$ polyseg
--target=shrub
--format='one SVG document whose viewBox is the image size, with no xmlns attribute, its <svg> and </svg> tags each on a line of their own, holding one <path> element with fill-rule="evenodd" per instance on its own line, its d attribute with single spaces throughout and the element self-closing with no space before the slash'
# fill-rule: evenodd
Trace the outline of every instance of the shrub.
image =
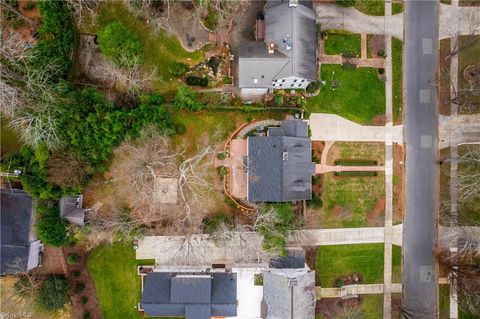
<svg viewBox="0 0 480 319">
<path fill-rule="evenodd" d="M 352 63 L 346 62 L 347 63 L 343 63 L 342 66 L 344 69 L 351 70 L 356 70 L 357 66 L 357 65 Z"/>
<path fill-rule="evenodd" d="M 168 70 L 173 76 L 177 76 L 177 77 L 185 75 L 188 72 L 189 68 L 187 64 L 179 62 L 173 62 L 168 65 Z"/>
<path fill-rule="evenodd" d="M 83 319 L 90 319 L 91 317 L 90 313 L 91 312 L 87 311 L 83 314 Z"/>
<path fill-rule="evenodd" d="M 67 257 L 67 262 L 69 265 L 73 265 L 79 262 L 80 261 L 80 257 L 76 254 L 69 254 L 68 259 Z"/>
<path fill-rule="evenodd" d="M 385 69 L 383 68 L 379 68 L 378 71 L 379 74 L 382 75 L 385 73 Z"/>
<path fill-rule="evenodd" d="M 80 300 L 81 304 L 84 305 L 88 303 L 89 299 L 87 296 L 82 296 Z"/>
<path fill-rule="evenodd" d="M 217 159 L 222 160 L 223 160 L 227 157 L 225 153 L 226 152 L 218 152 L 217 155 Z"/>
<path fill-rule="evenodd" d="M 73 276 L 76 278 L 80 277 L 81 273 L 82 272 L 78 270 L 74 270 L 76 271 L 73 271 Z"/>
<path fill-rule="evenodd" d="M 312 179 L 312 184 L 315 185 L 320 185 L 322 180 L 322 177 L 318 175 L 315 175 Z"/>
<path fill-rule="evenodd" d="M 312 82 L 308 85 L 306 89 L 307 93 L 314 93 L 319 90 L 320 86 L 321 83 L 319 81 L 316 81 Z"/>
<path fill-rule="evenodd" d="M 222 181 L 223 180 L 225 175 L 227 174 L 227 168 L 222 166 L 223 167 L 217 167 L 217 173 L 220 177 Z"/>
<path fill-rule="evenodd" d="M 192 111 L 199 111 L 202 105 L 199 100 L 197 94 L 190 88 L 184 85 L 182 85 L 177 88 L 177 91 L 173 101 L 173 107 L 180 109 L 186 109 Z"/>
<path fill-rule="evenodd" d="M 40 1 L 38 3 L 42 22 L 42 26 L 38 30 L 39 40 L 33 49 L 34 54 L 31 63 L 34 68 L 41 69 L 55 61 L 56 68 L 49 68 L 50 78 L 56 80 L 63 79 L 67 76 L 72 64 L 71 55 L 73 50 L 75 34 L 69 7 L 65 1 Z"/>
<path fill-rule="evenodd" d="M 184 124 L 182 123 L 176 123 L 175 126 L 175 130 L 176 134 L 181 135 L 185 133 L 186 132 L 186 128 Z"/>
<path fill-rule="evenodd" d="M 203 20 L 203 22 L 206 28 L 213 31 L 214 30 L 217 28 L 218 21 L 218 17 L 216 12 L 214 8 L 213 7 L 209 5 L 208 8 L 208 13 L 207 17 Z"/>
<path fill-rule="evenodd" d="M 284 100 L 284 96 L 282 95 L 275 95 L 275 105 L 280 106 L 284 106 L 285 102 Z"/>
<path fill-rule="evenodd" d="M 341 287 L 340 288 L 344 286 L 345 284 L 344 280 L 342 279 L 337 279 L 335 283 L 337 287 Z"/>
<path fill-rule="evenodd" d="M 190 76 L 186 78 L 186 83 L 191 86 L 196 86 L 207 87 L 208 85 L 208 79 L 203 77 L 200 77 Z"/>
<path fill-rule="evenodd" d="M 54 246 L 59 247 L 65 245 L 69 243 L 69 238 L 67 232 L 66 222 L 61 219 L 59 215 L 59 210 L 57 206 L 49 205 L 50 206 L 40 204 L 35 208 L 39 216 L 39 219 L 35 225 L 37 234 L 39 238 L 43 243 Z"/>
<path fill-rule="evenodd" d="M 311 200 L 309 202 L 308 200 L 308 205 L 313 208 L 315 209 L 319 209 L 323 207 L 323 203 L 320 196 L 313 195 Z"/>
<path fill-rule="evenodd" d="M 336 4 L 341 6 L 344 7 L 351 7 L 355 5 L 356 1 L 357 0 L 336 0 Z"/>
<path fill-rule="evenodd" d="M 86 286 L 85 285 L 83 282 L 78 282 L 75 286 L 75 291 L 76 293 L 80 293 L 84 291 Z"/>
<path fill-rule="evenodd" d="M 22 297 L 25 297 L 31 289 L 29 288 L 32 288 L 31 281 L 26 277 L 28 276 L 23 276 L 17 280 L 14 285 L 14 292 L 18 295 Z"/>
<path fill-rule="evenodd" d="M 142 52 L 143 46 L 136 34 L 134 33 L 122 23 L 117 20 L 106 25 L 102 31 L 98 34 L 98 43 L 103 54 L 114 63 L 121 67 L 130 67 L 134 65 L 134 63 L 143 63 L 144 57 Z"/>
<path fill-rule="evenodd" d="M 55 310 L 61 309 L 64 305 L 69 300 L 70 288 L 68 281 L 63 277 L 54 275 L 49 277 L 43 282 L 39 292 L 38 299 L 40 306 L 46 310 L 50 311 Z"/>
<path fill-rule="evenodd" d="M 380 50 L 376 53 L 381 57 L 387 57 L 385 55 L 385 51 L 384 50 Z"/>
<path fill-rule="evenodd" d="M 33 10 L 36 6 L 35 2 L 31 1 L 29 1 L 25 3 L 23 7 L 24 10 L 29 11 Z"/>
</svg>

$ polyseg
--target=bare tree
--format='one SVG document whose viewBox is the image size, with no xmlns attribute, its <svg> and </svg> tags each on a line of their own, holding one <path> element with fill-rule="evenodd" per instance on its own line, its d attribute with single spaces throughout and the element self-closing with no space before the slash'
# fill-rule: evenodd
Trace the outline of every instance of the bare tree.
<svg viewBox="0 0 480 319">
<path fill-rule="evenodd" d="M 14 284 L 12 293 L 8 294 L 8 301 L 15 305 L 17 309 L 20 308 L 24 309 L 29 310 L 34 306 L 36 294 L 39 288 L 41 283 L 41 279 L 36 275 L 26 270 L 26 260 L 21 258 L 17 258 L 7 265 L 8 272 L 18 276 L 18 281 Z"/>
<path fill-rule="evenodd" d="M 73 17 L 77 27 L 80 27 L 83 21 L 87 17 L 95 17 L 96 13 L 95 10 L 100 3 L 104 1 L 101 0 L 65 0 L 71 9 Z"/>
<path fill-rule="evenodd" d="M 4 8 L 2 9 L 5 10 L 12 12 L 17 15 L 18 18 L 24 21 L 28 24 L 33 27 L 37 27 L 38 26 L 38 22 L 35 21 L 30 19 L 24 15 L 20 12 L 14 7 L 9 3 L 6 1 L 0 1 L 0 6 Z"/>
</svg>

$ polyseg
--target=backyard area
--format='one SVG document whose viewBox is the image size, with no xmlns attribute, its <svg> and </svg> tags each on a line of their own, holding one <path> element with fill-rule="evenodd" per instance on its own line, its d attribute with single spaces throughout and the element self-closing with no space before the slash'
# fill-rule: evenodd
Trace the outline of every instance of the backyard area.
<svg viewBox="0 0 480 319">
<path fill-rule="evenodd" d="M 319 246 L 316 259 L 316 267 L 320 280 L 321 287 L 338 287 L 342 284 L 355 283 L 348 280 L 347 277 L 352 277 L 352 274 L 356 274 L 359 278 L 357 283 L 370 284 L 379 283 L 383 283 L 384 273 L 384 244 L 359 244 L 355 245 Z M 396 283 L 401 282 L 401 248 L 397 246 L 393 246 L 392 261 L 393 268 L 392 277 L 392 282 Z"/>
<path fill-rule="evenodd" d="M 361 52 L 361 35 L 342 30 L 329 30 L 324 37 L 324 48 L 325 54 L 334 55 L 340 55 L 343 53 L 352 53 L 356 56 L 360 56 Z"/>
<path fill-rule="evenodd" d="M 140 278 L 137 274 L 136 266 L 141 265 L 155 264 L 153 260 L 135 260 L 135 252 L 131 243 L 125 243 L 120 242 L 109 245 L 101 245 L 95 248 L 90 255 L 88 261 L 88 269 L 92 276 L 95 283 L 96 292 L 99 300 L 100 308 L 103 318 L 108 319 L 126 318 L 124 319 L 143 318 L 137 310 L 137 304 L 140 300 L 141 294 Z"/>
<path fill-rule="evenodd" d="M 161 28 L 157 30 L 152 26 L 143 21 L 137 17 L 120 1 L 114 1 L 112 2 L 103 2 L 98 10 L 98 15 L 83 26 L 83 32 L 94 34 L 98 34 L 110 23 L 116 21 L 120 22 L 133 32 L 142 44 L 142 51 L 144 58 L 143 69 L 149 73 L 155 71 L 158 78 L 153 84 L 153 90 L 161 92 L 168 91 L 173 89 L 181 82 L 172 80 L 173 76 L 168 69 L 169 64 L 173 62 L 182 62 L 190 66 L 202 62 L 205 58 L 205 52 L 201 50 L 190 53 L 184 50 L 176 36 L 169 33 Z"/>
<path fill-rule="evenodd" d="M 375 118 L 383 116 L 385 112 L 385 85 L 378 75 L 378 70 L 374 68 L 359 68 L 352 70 L 348 70 L 339 65 L 322 64 L 321 69 L 321 80 L 326 81 L 326 84 L 320 88 L 320 95 L 307 99 L 307 110 L 310 112 L 319 112 L 334 113 L 363 125 L 373 124 Z"/>
</svg>

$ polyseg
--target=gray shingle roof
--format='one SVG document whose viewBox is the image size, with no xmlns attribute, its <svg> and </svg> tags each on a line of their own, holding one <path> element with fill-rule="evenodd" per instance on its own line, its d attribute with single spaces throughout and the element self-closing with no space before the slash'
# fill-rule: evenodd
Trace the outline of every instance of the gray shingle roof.
<svg viewBox="0 0 480 319">
<path fill-rule="evenodd" d="M 18 272 L 23 272 L 28 270 L 29 260 L 30 242 L 34 240 L 31 232 L 32 222 L 32 209 L 33 205 L 32 198 L 22 191 L 15 189 L 11 190 L 1 189 L 1 193 L 0 200 L 1 204 L 0 211 L 1 233 L 0 264 L 0 274 L 8 274 Z M 12 268 L 14 263 L 18 267 Z"/>
<path fill-rule="evenodd" d="M 189 275 L 188 277 L 180 273 L 153 272 L 147 274 L 144 280 L 144 287 L 141 301 L 141 305 L 145 312 L 150 316 L 184 316 L 188 319 L 197 319 L 209 318 L 212 316 L 236 316 L 237 290 L 235 273 L 205 273 Z"/>
<path fill-rule="evenodd" d="M 298 318 L 313 319 L 315 315 L 315 271 L 310 271 L 297 274 L 293 271 L 285 271 L 280 270 L 276 271 L 266 271 L 263 275 L 263 287 L 264 299 L 266 307 L 266 319 L 285 319 L 289 318 L 294 319 Z"/>
<path fill-rule="evenodd" d="M 248 149 L 248 190 L 247 199 L 251 202 L 285 202 L 311 199 L 312 181 L 312 176 L 315 172 L 315 165 L 311 160 L 311 142 L 306 136 L 307 125 L 300 120 L 282 121 L 282 128 L 269 128 L 269 136 L 263 137 L 250 137 L 247 139 Z M 272 137 L 270 131 L 274 132 Z"/>
<path fill-rule="evenodd" d="M 60 216 L 64 219 L 73 224 L 80 226 L 84 226 L 85 211 L 82 207 L 83 195 L 78 195 L 79 201 L 77 204 L 77 196 L 66 195 L 61 198 L 59 203 L 60 209 Z"/>
<path fill-rule="evenodd" d="M 317 43 L 316 36 L 316 24 L 315 15 L 310 2 L 301 1 L 296 8 L 290 8 L 287 1 L 268 2 L 265 11 L 265 42 L 247 42 L 241 43 L 239 53 L 239 88 L 271 88 L 273 79 L 284 78 L 294 76 L 313 81 L 317 79 L 316 47 Z M 269 55 L 267 46 L 269 42 L 275 42 L 276 51 Z M 286 50 L 286 41 L 290 44 L 291 48 Z M 256 78 L 256 83 L 252 80 Z"/>
</svg>

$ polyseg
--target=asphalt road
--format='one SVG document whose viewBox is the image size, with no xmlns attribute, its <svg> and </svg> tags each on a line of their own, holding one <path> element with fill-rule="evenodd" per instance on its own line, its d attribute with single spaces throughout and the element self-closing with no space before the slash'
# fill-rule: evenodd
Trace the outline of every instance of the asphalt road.
<svg viewBox="0 0 480 319">
<path fill-rule="evenodd" d="M 434 253 L 436 238 L 437 197 L 438 178 L 437 174 L 438 116 L 436 101 L 436 92 L 433 86 L 438 59 L 438 28 L 439 14 L 438 1 L 405 1 L 404 66 L 405 92 L 406 102 L 404 124 L 404 133 L 407 147 L 406 154 L 406 174 L 405 195 L 406 209 L 404 223 L 403 292 L 404 300 L 403 307 L 410 314 L 409 318 L 436 318 L 437 308 L 437 277 Z"/>
</svg>

